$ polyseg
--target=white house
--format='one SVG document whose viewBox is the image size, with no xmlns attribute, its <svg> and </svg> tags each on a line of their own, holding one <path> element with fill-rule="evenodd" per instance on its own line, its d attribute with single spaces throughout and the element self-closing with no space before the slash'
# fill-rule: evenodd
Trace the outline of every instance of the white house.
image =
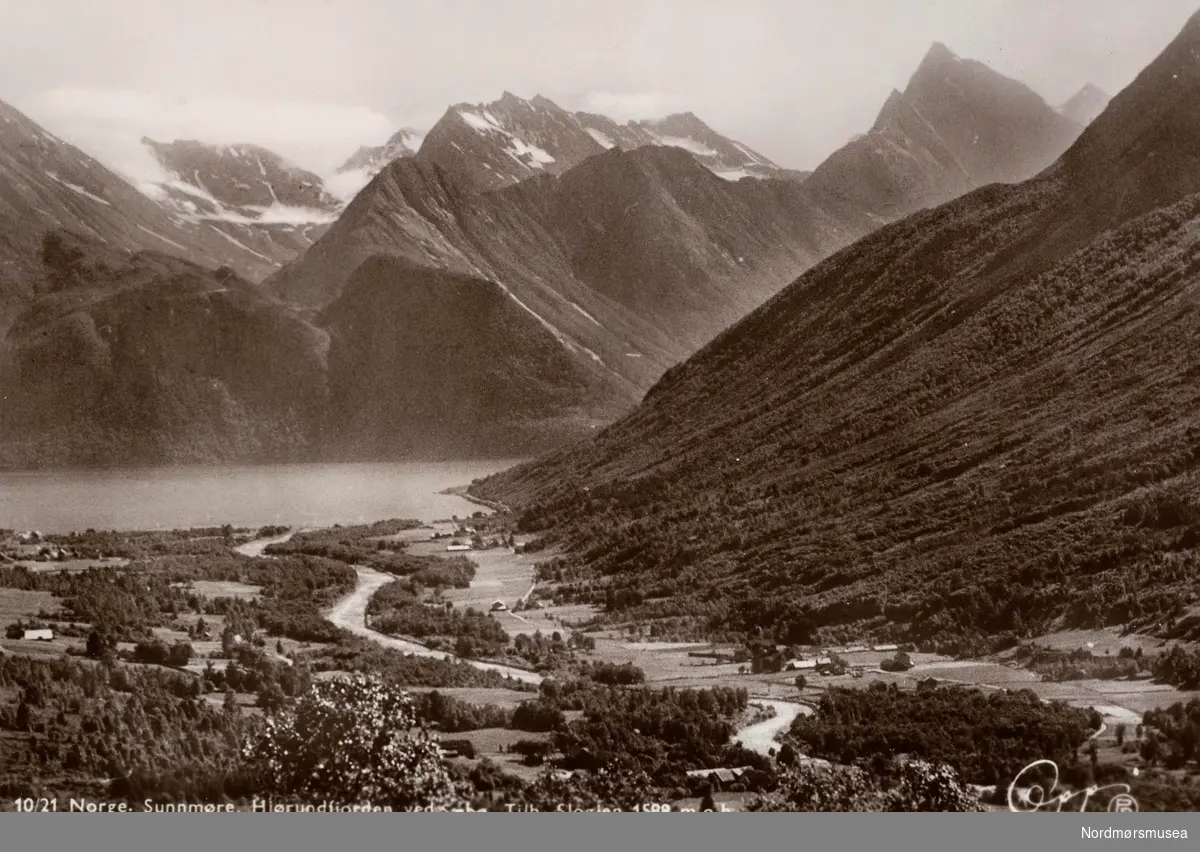
<svg viewBox="0 0 1200 852">
<path fill-rule="evenodd" d="M 810 660 L 796 659 L 788 662 L 785 666 L 785 670 L 808 670 L 815 669 L 817 665 L 817 659 Z"/>
<path fill-rule="evenodd" d="M 52 641 L 54 637 L 52 629 L 25 629 L 22 638 L 25 640 Z"/>
<path fill-rule="evenodd" d="M 472 546 L 469 544 L 451 544 L 446 547 L 446 551 L 451 552 L 455 552 L 468 551 L 472 550 Z"/>
</svg>

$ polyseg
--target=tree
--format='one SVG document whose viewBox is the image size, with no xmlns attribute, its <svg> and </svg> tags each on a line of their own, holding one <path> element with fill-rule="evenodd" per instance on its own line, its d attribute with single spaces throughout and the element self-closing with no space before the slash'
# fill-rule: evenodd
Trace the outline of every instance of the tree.
<svg viewBox="0 0 1200 852">
<path fill-rule="evenodd" d="M 188 642 L 176 642 L 169 650 L 167 658 L 167 664 L 176 667 L 185 667 L 190 661 L 193 655 L 193 648 Z"/>
<path fill-rule="evenodd" d="M 712 797 L 711 788 L 705 792 L 698 809 L 702 812 L 715 812 L 717 809 L 716 805 Z"/>
<path fill-rule="evenodd" d="M 418 725 L 414 705 L 407 693 L 375 676 L 356 675 L 349 678 L 315 682 L 291 708 L 282 708 L 268 716 L 262 733 L 246 745 L 244 753 L 263 790 L 272 796 L 303 801 L 329 800 L 342 805 L 364 804 L 389 805 L 397 810 L 417 807 L 453 809 L 462 807 L 466 793 L 450 777 L 441 760 L 436 742 L 422 729 L 409 733 Z"/>
<path fill-rule="evenodd" d="M 1157 736 L 1152 734 L 1143 739 L 1140 750 L 1141 755 L 1146 762 L 1148 766 L 1153 766 L 1160 756 L 1161 748 L 1159 740 Z"/>
<path fill-rule="evenodd" d="M 1125 723 L 1120 723 L 1115 727 L 1114 731 L 1116 743 L 1119 747 L 1124 745 L 1127 732 L 1127 727 Z"/>
<path fill-rule="evenodd" d="M 29 729 L 31 721 L 31 712 L 29 706 L 23 698 L 22 698 L 18 704 L 16 712 L 15 725 L 16 729 L 22 731 Z"/>
<path fill-rule="evenodd" d="M 806 688 L 807 684 L 807 678 L 803 675 L 796 675 L 794 682 L 795 686 L 798 690 L 802 690 Z"/>
<path fill-rule="evenodd" d="M 931 812 L 974 812 L 984 810 L 977 796 L 952 767 L 913 759 L 901 765 L 899 781 L 885 791 L 879 781 L 857 767 L 838 765 L 824 767 L 805 764 L 791 768 L 782 776 L 776 793 L 752 801 L 747 809 L 753 811 L 872 812 L 882 811 Z"/>
<path fill-rule="evenodd" d="M 89 657 L 96 658 L 103 656 L 108 644 L 103 636 L 96 630 L 92 630 L 88 636 L 86 647 L 86 653 Z"/>
</svg>

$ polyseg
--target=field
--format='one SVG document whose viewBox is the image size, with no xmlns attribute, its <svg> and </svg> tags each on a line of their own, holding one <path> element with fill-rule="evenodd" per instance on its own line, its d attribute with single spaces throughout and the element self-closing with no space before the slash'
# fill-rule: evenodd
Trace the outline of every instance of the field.
<svg viewBox="0 0 1200 852">
<path fill-rule="evenodd" d="M 533 733 L 500 728 L 486 728 L 447 736 L 446 739 L 464 739 L 469 741 L 475 746 L 476 756 L 474 760 L 460 759 L 466 764 L 473 765 L 486 757 L 498 765 L 505 773 L 513 775 L 527 781 L 534 781 L 544 771 L 542 767 L 524 765 L 520 756 L 509 751 L 520 740 L 544 741 L 549 738 L 547 734 Z"/>
<path fill-rule="evenodd" d="M 248 600 L 256 598 L 262 593 L 259 587 L 236 582 L 195 580 L 187 584 L 187 588 L 202 596 L 212 598 L 234 598 Z"/>
<path fill-rule="evenodd" d="M 128 564 L 128 560 L 117 558 L 106 558 L 102 559 L 71 559 L 50 561 L 44 560 L 17 560 L 14 564 L 22 566 L 35 573 L 56 573 L 61 572 L 76 573 L 98 567 L 121 567 Z"/>
<path fill-rule="evenodd" d="M 436 691 L 445 696 L 453 698 L 469 704 L 480 705 L 492 705 L 509 709 L 514 708 L 523 701 L 527 701 L 535 697 L 533 693 L 502 689 L 472 688 L 474 687 L 455 688 L 411 687 L 409 691 L 416 693 L 426 693 Z"/>
</svg>

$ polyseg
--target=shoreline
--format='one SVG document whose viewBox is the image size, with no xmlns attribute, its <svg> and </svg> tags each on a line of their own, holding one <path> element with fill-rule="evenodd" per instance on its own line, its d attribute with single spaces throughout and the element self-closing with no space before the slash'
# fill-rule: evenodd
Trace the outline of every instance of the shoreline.
<svg viewBox="0 0 1200 852">
<path fill-rule="evenodd" d="M 493 501 L 478 497 L 469 493 L 470 484 L 463 486 L 456 486 L 445 489 L 439 493 L 445 495 L 458 497 L 472 504 L 478 505 L 498 513 L 511 513 L 512 509 L 505 504 L 498 501 Z"/>
</svg>

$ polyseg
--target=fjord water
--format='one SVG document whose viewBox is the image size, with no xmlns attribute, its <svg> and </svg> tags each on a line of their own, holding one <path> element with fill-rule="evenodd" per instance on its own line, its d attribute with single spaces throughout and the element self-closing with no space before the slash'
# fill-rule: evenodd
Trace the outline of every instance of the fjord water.
<svg viewBox="0 0 1200 852">
<path fill-rule="evenodd" d="M 517 462 L 497 460 L 480 462 L 396 463 L 333 463 L 278 465 L 249 465 L 17 472 L 0 472 L 0 528 L 33 529 L 48 533 L 86 530 L 150 530 L 222 525 L 253 527 L 276 524 L 296 527 L 360 523 L 393 518 L 417 518 L 425 521 L 467 514 L 479 508 L 459 497 L 441 492 L 506 468 Z"/>
</svg>

